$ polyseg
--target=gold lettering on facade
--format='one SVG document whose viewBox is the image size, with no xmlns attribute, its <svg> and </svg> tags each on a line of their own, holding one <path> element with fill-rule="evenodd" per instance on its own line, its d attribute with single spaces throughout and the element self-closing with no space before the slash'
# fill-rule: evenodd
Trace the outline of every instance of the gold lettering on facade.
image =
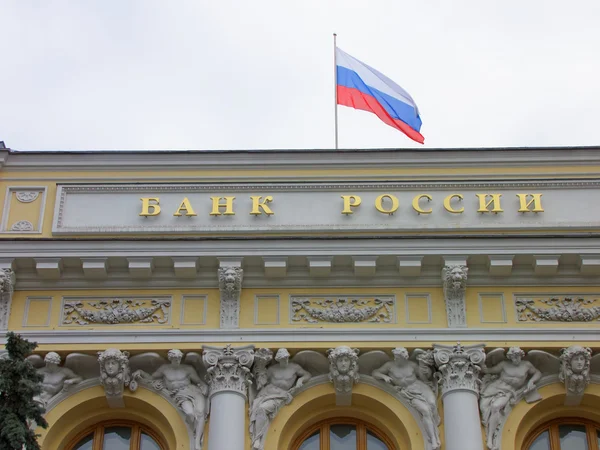
<svg viewBox="0 0 600 450">
<path fill-rule="evenodd" d="M 419 203 L 422 198 L 426 198 L 430 203 L 432 201 L 432 197 L 430 195 L 426 194 L 419 194 L 413 198 L 412 205 L 413 209 L 419 213 L 420 214 L 431 214 L 433 210 L 431 208 L 427 210 L 425 210 L 421 208 Z"/>
<path fill-rule="evenodd" d="M 520 208 L 517 212 L 545 212 L 542 206 L 541 201 L 542 194 L 516 194 L 519 199 L 520 203 Z M 529 209 L 532 204 L 533 204 L 533 209 Z M 526 201 L 530 198 L 529 202 Z"/>
<path fill-rule="evenodd" d="M 375 206 L 378 211 L 385 214 L 392 214 L 398 209 L 399 205 L 398 198 L 393 195 L 389 194 L 384 194 L 377 197 L 375 201 Z M 383 203 L 385 198 L 391 200 L 391 206 L 389 209 L 385 209 Z"/>
<path fill-rule="evenodd" d="M 235 212 L 233 210 L 233 201 L 236 197 L 210 197 L 212 201 L 212 210 L 210 214 L 211 216 L 226 215 L 235 215 Z M 220 208 L 225 208 L 225 211 L 222 213 L 220 212 Z M 221 200 L 224 200 L 225 203 L 221 203 Z"/>
<path fill-rule="evenodd" d="M 353 214 L 353 212 L 351 208 L 360 206 L 361 202 L 361 198 L 360 196 L 352 195 L 342 195 L 341 197 L 343 200 L 343 207 L 342 214 L 347 214 L 345 215 Z"/>
<path fill-rule="evenodd" d="M 494 213 L 496 214 L 500 212 L 504 212 L 500 204 L 500 199 L 503 194 L 475 194 L 479 199 L 479 206 L 478 213 Z M 488 207 L 492 206 L 491 211 Z M 488 201 L 488 197 L 492 198 Z"/>
<path fill-rule="evenodd" d="M 176 216 L 182 216 L 181 211 L 185 211 L 185 216 L 197 216 L 192 207 L 188 198 L 186 197 L 185 197 L 173 215 Z"/>
<path fill-rule="evenodd" d="M 457 198 L 458 202 L 463 200 L 463 195 L 461 194 L 451 194 L 445 198 L 443 204 L 445 209 L 449 212 L 455 214 L 459 214 L 464 212 L 464 206 L 459 209 L 457 209 L 453 208 L 451 203 L 453 199 Z"/>
<path fill-rule="evenodd" d="M 159 203 L 159 198 L 158 197 L 154 198 L 139 198 L 142 202 L 142 209 L 139 215 L 145 217 L 152 216 L 156 216 L 160 214 L 161 210 Z"/>
<path fill-rule="evenodd" d="M 262 196 L 251 196 L 252 204 L 252 209 L 249 215 L 260 215 L 264 212 L 267 215 L 273 215 L 274 213 L 267 204 L 273 201 L 273 196 L 265 196 L 263 201 L 261 202 Z"/>
</svg>

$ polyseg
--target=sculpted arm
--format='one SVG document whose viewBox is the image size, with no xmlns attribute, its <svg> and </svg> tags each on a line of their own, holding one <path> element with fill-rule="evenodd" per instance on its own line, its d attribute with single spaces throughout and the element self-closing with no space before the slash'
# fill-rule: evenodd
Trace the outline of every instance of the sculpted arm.
<svg viewBox="0 0 600 450">
<path fill-rule="evenodd" d="M 387 362 L 389 363 L 386 363 L 378 369 L 376 369 L 372 372 L 372 376 L 376 379 L 383 381 L 387 383 L 391 383 L 393 381 L 392 380 L 388 374 L 389 372 L 389 368 L 391 363 Z"/>
<path fill-rule="evenodd" d="M 65 367 L 62 368 L 64 375 L 65 373 L 65 379 L 64 383 L 67 385 L 71 385 L 73 384 L 80 383 L 84 379 L 71 370 Z"/>
<path fill-rule="evenodd" d="M 312 376 L 309 372 L 304 369 L 299 365 L 297 365 L 295 375 L 299 377 L 296 383 L 296 387 L 300 387 L 312 377 Z"/>
<path fill-rule="evenodd" d="M 153 379 L 163 379 L 164 376 L 163 371 L 164 366 L 161 366 L 151 375 Z"/>
<path fill-rule="evenodd" d="M 503 361 L 499 363 L 492 367 L 483 367 L 483 373 L 488 374 L 500 374 L 503 370 L 505 362 Z"/>
<path fill-rule="evenodd" d="M 542 375 L 541 371 L 540 371 L 532 364 L 528 362 L 528 374 L 532 376 L 531 377 L 528 383 L 528 390 L 534 389 L 536 383 L 541 379 Z"/>
</svg>

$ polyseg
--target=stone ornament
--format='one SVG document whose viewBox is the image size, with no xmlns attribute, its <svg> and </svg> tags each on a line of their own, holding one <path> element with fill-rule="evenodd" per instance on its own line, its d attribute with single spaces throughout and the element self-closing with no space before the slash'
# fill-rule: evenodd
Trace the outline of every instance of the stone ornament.
<svg viewBox="0 0 600 450">
<path fill-rule="evenodd" d="M 19 202 L 24 203 L 30 203 L 36 200 L 39 196 L 40 192 L 38 191 L 17 191 L 16 194 L 16 198 Z"/>
<path fill-rule="evenodd" d="M 565 405 L 570 406 L 576 406 L 580 404 L 585 390 L 590 381 L 592 353 L 590 348 L 578 346 L 572 346 L 561 350 L 559 380 L 565 384 L 566 394 Z M 598 360 L 598 355 L 593 358 Z"/>
<path fill-rule="evenodd" d="M 61 356 L 54 352 L 50 352 L 43 358 L 39 355 L 31 355 L 27 358 L 37 370 L 37 373 L 43 377 L 41 395 L 35 399 L 46 409 L 50 401 L 60 393 L 68 391 L 72 386 L 82 382 L 86 379 L 98 377 L 99 373 L 98 369 L 98 365 L 94 357 L 87 355 L 76 353 L 71 353 L 66 357 L 64 366 L 60 366 Z"/>
<path fill-rule="evenodd" d="M 7 330 L 8 328 L 8 321 L 11 309 L 12 297 L 16 280 L 14 271 L 11 269 L 0 269 L 0 331 Z"/>
<path fill-rule="evenodd" d="M 250 368 L 254 360 L 254 346 L 232 348 L 229 343 L 225 348 L 208 346 L 203 347 L 203 352 L 202 359 L 206 368 L 207 373 L 206 378 L 209 384 L 211 397 L 216 394 L 223 391 L 233 391 L 246 397 L 248 384 L 251 382 L 251 377 Z"/>
<path fill-rule="evenodd" d="M 89 325 L 90 323 L 111 324 L 136 323 L 151 323 L 164 324 L 169 322 L 170 315 L 171 299 L 142 299 L 120 298 L 113 298 L 98 301 L 82 300 L 68 301 L 63 304 L 62 325 Z"/>
<path fill-rule="evenodd" d="M 299 298 L 291 300 L 292 315 L 291 320 L 296 322 L 301 321 L 309 323 L 329 322 L 330 323 L 358 323 L 362 322 L 381 323 L 389 323 L 393 321 L 394 317 L 394 307 L 395 303 L 393 298 L 331 298 L 327 297 L 324 299 L 319 299 Z"/>
<path fill-rule="evenodd" d="M 156 391 L 173 401 L 184 415 L 192 435 L 194 444 L 194 450 L 202 450 L 205 424 L 209 411 L 208 387 L 199 374 L 204 372 L 199 353 L 188 352 L 182 365 L 183 353 L 176 348 L 168 351 L 168 362 L 156 353 L 145 353 L 131 357 L 128 362 L 134 371 L 129 384 L 129 388 L 132 392 L 137 390 L 138 383 L 149 389 Z"/>
<path fill-rule="evenodd" d="M 455 390 L 467 390 L 479 395 L 479 375 L 485 360 L 485 354 L 483 350 L 485 344 L 476 344 L 464 346 L 457 342 L 457 345 L 451 346 L 439 344 L 433 344 L 433 355 L 435 363 L 438 368 L 437 376 L 441 385 L 442 397 L 450 393 Z"/>
<path fill-rule="evenodd" d="M 537 307 L 533 299 L 516 299 L 515 303 L 518 321 L 524 322 L 528 321 L 541 322 L 545 321 L 558 322 L 587 322 L 600 320 L 600 306 L 585 307 L 596 302 L 596 299 L 574 298 L 564 297 L 566 298 L 557 298 L 543 299 L 538 300 L 549 308 Z"/>
<path fill-rule="evenodd" d="M 108 403 L 110 407 L 124 407 L 123 395 L 125 386 L 129 386 L 131 379 L 131 374 L 129 366 L 129 352 L 125 351 L 122 352 L 115 348 L 110 348 L 102 352 L 98 352 L 98 361 L 100 368 L 100 382 L 104 387 Z"/>
<path fill-rule="evenodd" d="M 351 404 L 351 398 L 353 385 L 359 382 L 360 377 L 358 359 L 359 349 L 353 348 L 346 346 L 340 346 L 333 349 L 329 349 L 327 352 L 329 363 L 329 380 L 333 382 L 336 395 L 336 405 L 340 405 L 347 406 Z"/>
<path fill-rule="evenodd" d="M 398 393 L 407 400 L 420 416 L 424 425 L 429 448 L 436 450 L 441 446 L 439 431 L 438 427 L 441 421 L 437 406 L 437 381 L 434 375 L 434 365 L 433 354 L 431 350 L 414 349 L 410 357 L 407 349 L 403 347 L 392 349 L 393 360 L 385 353 L 381 351 L 370 351 L 359 358 L 360 366 L 373 366 L 377 361 L 379 367 L 372 370 L 371 374 L 375 379 L 393 386 Z"/>
<path fill-rule="evenodd" d="M 219 287 L 221 296 L 220 303 L 220 324 L 221 328 L 235 328 L 239 327 L 239 306 L 242 282 L 243 278 L 243 269 L 238 266 L 227 266 L 218 268 L 218 273 Z"/>
<path fill-rule="evenodd" d="M 468 268 L 463 265 L 446 265 L 442 271 L 443 291 L 445 300 L 448 324 L 449 328 L 466 327 L 466 310 L 465 297 Z"/>
<path fill-rule="evenodd" d="M 485 375 L 482 380 L 480 399 L 480 407 L 482 422 L 485 429 L 487 440 L 487 447 L 491 450 L 499 450 L 499 438 L 501 427 L 514 405 L 524 398 L 529 404 L 542 399 L 537 390 L 536 384 L 542 378 L 542 372 L 536 368 L 532 362 L 524 360 L 525 352 L 518 347 L 511 347 L 504 358 L 504 349 L 496 349 L 488 353 L 483 371 Z"/>
<path fill-rule="evenodd" d="M 10 231 L 17 232 L 29 232 L 34 231 L 34 227 L 32 223 L 29 221 L 25 220 L 21 220 L 16 222 L 11 226 Z"/>
<path fill-rule="evenodd" d="M 254 352 L 254 363 L 253 372 L 255 383 L 255 394 L 250 402 L 250 421 L 249 430 L 253 450 L 263 450 L 266 434 L 271 423 L 282 406 L 289 404 L 292 400 L 294 392 L 305 384 L 313 376 L 298 363 L 290 362 L 290 355 L 286 348 L 279 349 L 275 356 L 275 363 L 272 363 L 273 353 L 270 349 L 262 348 Z"/>
</svg>

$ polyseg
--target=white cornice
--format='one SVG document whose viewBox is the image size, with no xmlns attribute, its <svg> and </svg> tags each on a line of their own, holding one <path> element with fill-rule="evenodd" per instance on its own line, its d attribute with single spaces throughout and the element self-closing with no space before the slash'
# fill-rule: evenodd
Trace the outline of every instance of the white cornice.
<svg viewBox="0 0 600 450">
<path fill-rule="evenodd" d="M 261 343 L 272 342 L 276 343 L 339 342 L 381 342 L 411 341 L 417 343 L 450 343 L 475 341 L 480 342 L 494 341 L 511 342 L 531 341 L 536 342 L 560 342 L 560 346 L 567 346 L 569 341 L 600 342 L 600 334 L 596 328 L 583 329 L 545 328 L 507 328 L 491 329 L 487 328 L 457 329 L 418 329 L 414 328 L 399 329 L 347 328 L 323 329 L 282 328 L 276 329 L 228 329 L 188 330 L 178 329 L 112 330 L 97 329 L 89 330 L 55 330 L 47 331 L 13 330 L 23 337 L 41 344 L 95 344 L 101 346 L 106 344 L 149 343 L 227 343 Z"/>
<path fill-rule="evenodd" d="M 547 166 L 555 166 L 559 174 L 561 166 L 588 166 L 600 164 L 600 147 L 575 147 L 570 148 L 473 149 L 371 150 L 314 150 L 228 151 L 114 152 L 10 152 L 5 168 L 17 171 L 31 170 L 48 171 L 121 171 L 134 172 L 144 170 L 243 170 L 249 172 L 270 169 L 299 169 L 303 170 L 326 169 L 342 169 L 421 168 L 516 167 L 521 168 Z"/>
</svg>

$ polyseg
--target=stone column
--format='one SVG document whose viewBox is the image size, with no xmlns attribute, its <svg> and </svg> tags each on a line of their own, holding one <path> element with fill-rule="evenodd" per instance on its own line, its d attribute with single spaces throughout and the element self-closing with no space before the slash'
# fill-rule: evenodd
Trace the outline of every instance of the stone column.
<svg viewBox="0 0 600 450">
<path fill-rule="evenodd" d="M 481 366 L 485 361 L 484 344 L 476 344 L 462 347 L 459 342 L 456 346 L 433 344 L 435 362 L 438 367 L 441 385 L 444 416 L 445 450 L 483 450 L 483 441 L 478 403 L 479 389 L 479 377 Z"/>
<path fill-rule="evenodd" d="M 0 332 L 8 330 L 8 323 L 10 315 L 13 291 L 14 291 L 15 279 L 15 275 L 13 270 L 9 268 L 0 268 Z"/>
<path fill-rule="evenodd" d="M 254 359 L 254 346 L 249 346 L 233 348 L 229 344 L 224 348 L 208 346 L 203 346 L 203 362 L 207 369 L 207 377 L 211 406 L 209 427 L 208 450 L 244 450 L 246 430 L 245 424 L 247 408 L 246 404 L 248 384 L 251 376 L 250 369 Z"/>
</svg>

